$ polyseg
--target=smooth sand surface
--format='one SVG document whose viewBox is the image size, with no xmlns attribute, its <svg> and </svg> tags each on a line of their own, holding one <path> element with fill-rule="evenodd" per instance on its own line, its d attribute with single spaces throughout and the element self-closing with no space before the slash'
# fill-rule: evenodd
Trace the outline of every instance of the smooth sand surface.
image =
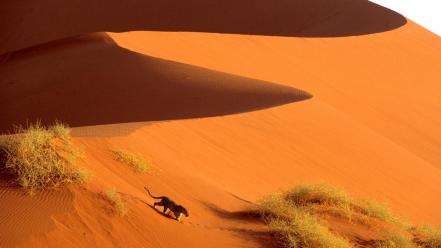
<svg viewBox="0 0 441 248">
<path fill-rule="evenodd" d="M 131 1 L 124 5 L 116 1 L 81 3 L 64 3 L 46 0 L 40 7 L 18 3 L 0 3 L 0 19 L 10 17 L 9 26 L 1 21 L 0 58 L 0 128 L 3 133 L 10 131 L 13 124 L 22 124 L 39 119 L 46 123 L 59 119 L 74 127 L 75 142 L 85 149 L 85 158 L 80 164 L 92 171 L 93 177 L 87 189 L 72 188 L 41 193 L 31 198 L 4 181 L 0 188 L 0 246 L 43 247 L 114 246 L 129 247 L 272 247 L 271 237 L 265 227 L 243 211 L 254 207 L 257 200 L 265 194 L 304 182 L 326 182 L 341 186 L 356 196 L 371 197 L 389 202 L 393 210 L 417 223 L 441 224 L 441 90 L 441 39 L 397 14 L 366 1 L 282 1 L 266 6 L 251 0 L 240 4 L 229 1 L 216 4 L 205 1 Z M 191 217 L 179 224 L 151 208 L 152 201 L 141 188 L 146 184 L 154 194 L 169 196 L 189 209 Z M 109 150 L 113 147 L 121 147 L 142 153 L 152 162 L 152 173 L 142 175 L 115 161 Z M 113 186 L 117 187 L 131 210 L 126 218 L 117 217 L 101 193 Z"/>
</svg>

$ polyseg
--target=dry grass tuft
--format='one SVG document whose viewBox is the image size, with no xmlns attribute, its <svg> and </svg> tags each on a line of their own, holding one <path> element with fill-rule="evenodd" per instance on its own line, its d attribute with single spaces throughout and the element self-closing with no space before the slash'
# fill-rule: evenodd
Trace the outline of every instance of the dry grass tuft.
<svg viewBox="0 0 441 248">
<path fill-rule="evenodd" d="M 418 227 L 413 230 L 414 235 L 418 238 L 418 243 L 422 246 L 420 247 L 429 248 L 441 248 L 441 231 L 440 229 L 436 229 L 432 227 L 428 226 L 421 226 L 423 227 Z"/>
<path fill-rule="evenodd" d="M 396 222 L 398 218 L 394 216 L 391 212 L 388 205 L 372 200 L 362 200 L 357 203 L 358 209 L 361 213 L 366 215 L 370 217 L 376 218 L 387 222 Z"/>
<path fill-rule="evenodd" d="M 117 213 L 121 216 L 125 216 L 128 212 L 127 206 L 126 205 L 121 198 L 120 193 L 115 189 L 117 188 L 112 188 L 108 190 L 107 190 L 105 194 L 107 198 L 111 203 L 115 209 Z"/>
<path fill-rule="evenodd" d="M 84 183 L 88 181 L 89 173 L 85 170 L 74 166 L 74 164 L 81 154 L 80 150 L 71 142 L 70 129 L 65 125 L 58 123 L 47 128 L 38 123 L 25 128 L 19 128 L 15 134 L 6 137 L 0 144 L 0 149 L 4 152 L 5 167 L 10 173 L 14 175 L 19 185 L 31 191 L 75 183 Z"/>
<path fill-rule="evenodd" d="M 418 248 L 418 246 L 412 242 L 412 240 L 405 236 L 401 234 L 395 233 L 389 233 L 385 235 L 384 239 L 379 242 L 375 245 L 375 248 Z"/>
<path fill-rule="evenodd" d="M 342 190 L 330 185 L 320 184 L 316 185 L 300 185 L 284 193 L 268 195 L 260 201 L 259 208 L 263 219 L 279 239 L 282 247 L 294 248 L 301 247 L 353 247 L 350 242 L 337 233 L 331 232 L 328 227 L 327 216 L 334 216 L 347 218 L 352 222 L 352 217 L 358 220 L 360 224 L 376 228 L 383 226 L 378 231 L 378 235 L 386 234 L 372 245 L 377 248 L 441 248 L 441 231 L 428 227 L 415 228 L 392 213 L 387 205 L 371 200 L 353 199 Z M 379 222 L 385 224 L 379 226 Z"/>
<path fill-rule="evenodd" d="M 280 195 L 270 195 L 262 200 L 260 203 L 260 209 L 265 221 L 268 225 L 271 231 L 275 233 L 284 247 L 292 248 L 303 247 L 323 247 L 346 248 L 352 247 L 347 240 L 334 234 L 313 215 L 303 208 L 297 207 L 296 204 L 289 199 Z"/>
<path fill-rule="evenodd" d="M 285 198 L 291 201 L 295 206 L 303 208 L 308 210 L 308 212 L 321 213 L 326 213 L 334 215 L 343 217 L 347 219 L 351 220 L 353 214 L 352 207 L 352 200 L 347 193 L 340 189 L 331 185 L 323 184 L 318 184 L 312 185 L 306 184 L 304 185 L 298 185 L 293 189 L 285 193 Z"/>
<path fill-rule="evenodd" d="M 142 155 L 138 153 L 134 153 L 123 149 L 111 149 L 111 152 L 115 155 L 117 160 L 121 162 L 129 165 L 135 169 L 137 171 L 143 173 L 147 172 L 149 169 L 149 165 L 148 163 Z"/>
<path fill-rule="evenodd" d="M 322 184 L 315 185 L 300 185 L 296 187 L 292 190 L 286 193 L 286 198 L 290 200 L 297 206 L 304 206 L 317 204 L 322 205 L 335 206 L 341 208 L 349 208 L 352 201 L 350 197 L 342 190 L 336 187 L 330 185 Z"/>
</svg>

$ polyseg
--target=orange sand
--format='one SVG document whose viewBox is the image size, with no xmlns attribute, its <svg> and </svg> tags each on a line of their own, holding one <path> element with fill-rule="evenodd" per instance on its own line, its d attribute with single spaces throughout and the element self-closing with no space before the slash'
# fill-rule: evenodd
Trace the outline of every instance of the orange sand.
<svg viewBox="0 0 441 248">
<path fill-rule="evenodd" d="M 113 246 L 132 247 L 271 247 L 271 239 L 265 227 L 239 212 L 250 207 L 265 194 L 303 182 L 327 182 L 342 186 L 354 195 L 388 201 L 395 212 L 408 216 L 415 222 L 441 225 L 441 101 L 441 39 L 397 14 L 366 1 L 322 0 L 281 0 L 268 6 L 252 1 L 221 1 L 217 4 L 201 0 L 181 1 L 128 1 L 123 5 L 114 0 L 82 3 L 47 0 L 33 3 L 0 3 L 0 60 L 0 131 L 11 131 L 12 125 L 40 119 L 44 122 L 62 120 L 73 126 L 75 139 L 86 150 L 86 158 L 81 163 L 95 175 L 87 189 L 72 188 L 47 192 L 31 198 L 6 183 L 0 187 L 0 246 L 43 247 Z M 144 185 L 149 186 L 153 193 L 168 195 L 189 209 L 191 217 L 179 224 L 160 215 L 147 205 L 153 203 L 141 190 Z M 140 152 L 152 161 L 154 169 L 151 174 L 141 175 L 115 161 L 109 151 L 110 147 L 121 147 Z M 124 219 L 114 214 L 100 193 L 112 186 L 118 187 L 129 204 L 130 214 Z"/>
</svg>

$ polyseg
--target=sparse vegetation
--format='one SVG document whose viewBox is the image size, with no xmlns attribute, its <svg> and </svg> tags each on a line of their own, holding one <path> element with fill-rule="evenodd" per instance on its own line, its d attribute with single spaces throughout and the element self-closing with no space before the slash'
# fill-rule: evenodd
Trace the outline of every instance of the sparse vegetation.
<svg viewBox="0 0 441 248">
<path fill-rule="evenodd" d="M 121 162 L 131 166 L 132 167 L 137 171 L 143 173 L 147 172 L 149 169 L 149 165 L 145 158 L 141 154 L 137 153 L 135 153 L 122 149 L 111 149 L 111 151 L 115 156 L 117 160 Z"/>
<path fill-rule="evenodd" d="M 387 233 L 384 238 L 384 239 L 379 241 L 375 246 L 375 248 L 417 248 L 418 246 L 412 242 L 412 240 L 408 237 L 402 234 L 396 233 Z"/>
<path fill-rule="evenodd" d="M 293 202 L 297 206 L 305 206 L 315 204 L 334 206 L 341 208 L 349 208 L 351 202 L 351 198 L 342 190 L 333 186 L 324 184 L 319 184 L 315 185 L 300 185 L 296 187 L 292 190 L 286 193 L 285 197 Z"/>
<path fill-rule="evenodd" d="M 107 198 L 111 203 L 117 213 L 121 216 L 125 216 L 128 212 L 128 211 L 127 207 L 125 203 L 122 199 L 120 193 L 115 189 L 117 188 L 112 188 L 108 190 L 107 190 L 105 194 Z"/>
<path fill-rule="evenodd" d="M 324 184 L 318 184 L 314 185 L 300 185 L 285 194 L 285 198 L 288 199 L 297 207 L 308 209 L 309 212 L 324 212 L 336 215 L 350 219 L 352 218 L 352 211 L 351 207 L 352 199 L 342 190 L 333 186 Z"/>
<path fill-rule="evenodd" d="M 284 247 L 292 248 L 303 247 L 324 247 L 346 248 L 351 246 L 347 240 L 330 232 L 328 228 L 320 222 L 318 218 L 314 216 L 306 210 L 298 207 L 290 200 L 279 195 L 271 195 L 263 200 L 260 205 L 261 207 L 262 214 L 269 227 L 277 236 Z"/>
<path fill-rule="evenodd" d="M 300 247 L 309 247 L 313 248 L 320 247 L 352 247 L 354 246 L 337 231 L 330 231 L 326 216 L 342 217 L 351 223 L 355 218 L 362 224 L 369 227 L 371 222 L 376 224 L 379 239 L 372 246 L 378 248 L 441 248 L 441 231 L 429 227 L 415 228 L 409 228 L 410 224 L 404 224 L 403 220 L 392 214 L 388 206 L 382 203 L 370 200 L 356 199 L 351 198 L 346 192 L 333 186 L 322 184 L 318 185 L 300 185 L 289 191 L 279 194 L 271 194 L 260 201 L 259 208 L 263 219 L 268 225 L 271 231 L 275 233 L 283 247 L 293 248 Z"/>
<path fill-rule="evenodd" d="M 391 212 L 389 208 L 386 204 L 382 203 L 372 200 L 360 200 L 357 204 L 361 212 L 366 215 L 370 217 L 376 218 L 384 221 L 391 222 L 395 221 L 397 219 Z"/>
<path fill-rule="evenodd" d="M 75 183 L 86 183 L 89 177 L 89 173 L 84 169 L 74 166 L 74 164 L 81 154 L 80 150 L 72 143 L 69 128 L 62 124 L 58 123 L 47 128 L 38 123 L 24 128 L 19 128 L 15 134 L 7 136 L 0 143 L 0 148 L 4 154 L 4 159 L 5 169 L 15 176 L 17 183 L 32 192 L 37 189 L 42 189 Z"/>
<path fill-rule="evenodd" d="M 440 229 L 436 229 L 432 227 L 428 226 L 423 226 L 421 227 L 413 228 L 413 232 L 417 239 L 417 242 L 421 247 L 426 248 L 441 248 L 441 231 Z"/>
</svg>

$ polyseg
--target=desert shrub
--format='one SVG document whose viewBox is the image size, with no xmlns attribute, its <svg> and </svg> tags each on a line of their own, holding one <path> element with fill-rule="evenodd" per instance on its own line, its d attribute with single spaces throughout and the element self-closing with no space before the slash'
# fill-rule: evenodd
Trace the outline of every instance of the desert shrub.
<svg viewBox="0 0 441 248">
<path fill-rule="evenodd" d="M 49 130 L 52 132 L 55 137 L 63 138 L 68 140 L 71 135 L 71 130 L 65 124 L 58 122 L 57 121 L 54 125 L 50 126 Z"/>
<path fill-rule="evenodd" d="M 382 203 L 372 200 L 360 200 L 357 205 L 362 213 L 370 217 L 376 218 L 381 220 L 390 222 L 396 220 L 396 218 L 391 212 L 389 208 L 386 204 Z"/>
<path fill-rule="evenodd" d="M 328 247 L 341 248 L 352 247 L 345 239 L 334 234 L 314 216 L 303 208 L 298 207 L 292 202 L 281 195 L 277 195 L 273 194 L 263 199 L 259 204 L 262 215 L 265 221 L 268 225 L 271 231 L 275 233 L 284 247 L 292 248 L 303 247 Z"/>
<path fill-rule="evenodd" d="M 266 220 L 270 218 L 277 217 L 278 219 L 282 219 L 289 220 L 293 216 L 296 209 L 290 201 L 285 199 L 282 194 L 271 194 L 263 198 L 259 203 L 259 208 L 262 217 Z"/>
<path fill-rule="evenodd" d="M 324 205 L 335 206 L 341 208 L 349 208 L 352 200 L 344 191 L 336 187 L 330 185 L 322 184 L 317 184 L 315 185 L 298 185 L 292 190 L 286 193 L 286 198 L 293 202 L 297 206 L 303 206 L 316 204 L 320 205 Z"/>
<path fill-rule="evenodd" d="M 37 189 L 41 189 L 74 183 L 85 183 L 90 176 L 86 170 L 74 166 L 75 162 L 81 154 L 80 150 L 72 143 L 69 128 L 61 124 L 57 124 L 48 128 L 44 127 L 37 123 L 26 128 L 19 128 L 15 134 L 6 136 L 0 144 L 0 148 L 4 154 L 4 167 L 15 177 L 18 184 L 32 192 Z"/>
<path fill-rule="evenodd" d="M 378 242 L 375 246 L 375 248 L 417 248 L 418 246 L 413 243 L 409 238 L 401 234 L 395 233 L 387 233 L 384 238 L 384 239 Z"/>
<path fill-rule="evenodd" d="M 417 235 L 420 240 L 419 244 L 420 243 L 422 247 L 427 248 L 441 248 L 441 230 L 428 226 L 425 226 L 416 228 L 415 229 L 414 233 L 415 231 L 416 237 Z"/>
<path fill-rule="evenodd" d="M 324 184 L 319 184 L 311 185 L 308 184 L 304 185 L 299 185 L 295 187 L 291 190 L 285 193 L 285 198 L 289 200 L 298 207 L 301 207 L 308 210 L 310 212 L 314 212 L 319 213 L 321 212 L 343 217 L 347 219 L 351 220 L 353 214 L 352 207 L 352 199 L 342 190 L 336 187 L 330 185 Z"/>
<path fill-rule="evenodd" d="M 330 231 L 326 221 L 330 215 L 344 218 L 349 217 L 349 221 L 352 222 L 352 218 L 356 219 L 359 223 L 375 229 L 381 235 L 386 234 L 372 245 L 377 248 L 441 248 L 441 231 L 427 226 L 416 228 L 404 219 L 393 214 L 387 205 L 373 200 L 357 199 L 352 198 L 342 190 L 326 184 L 316 185 L 298 185 L 291 190 L 280 194 L 271 194 L 262 199 L 258 205 L 263 219 L 280 240 L 283 246 L 291 248 L 298 247 L 351 247 L 350 243 L 339 235 Z"/>
<path fill-rule="evenodd" d="M 138 153 L 134 153 L 123 149 L 111 149 L 111 151 L 115 156 L 117 160 L 130 166 L 134 168 L 136 171 L 144 173 L 148 171 L 149 169 L 149 165 L 148 163 L 142 155 Z"/>
<path fill-rule="evenodd" d="M 125 216 L 128 212 L 128 211 L 127 207 L 125 203 L 122 199 L 120 193 L 115 189 L 117 188 L 112 188 L 108 190 L 107 190 L 105 194 L 107 198 L 110 202 L 114 208 L 117 213 L 121 216 Z"/>
</svg>

